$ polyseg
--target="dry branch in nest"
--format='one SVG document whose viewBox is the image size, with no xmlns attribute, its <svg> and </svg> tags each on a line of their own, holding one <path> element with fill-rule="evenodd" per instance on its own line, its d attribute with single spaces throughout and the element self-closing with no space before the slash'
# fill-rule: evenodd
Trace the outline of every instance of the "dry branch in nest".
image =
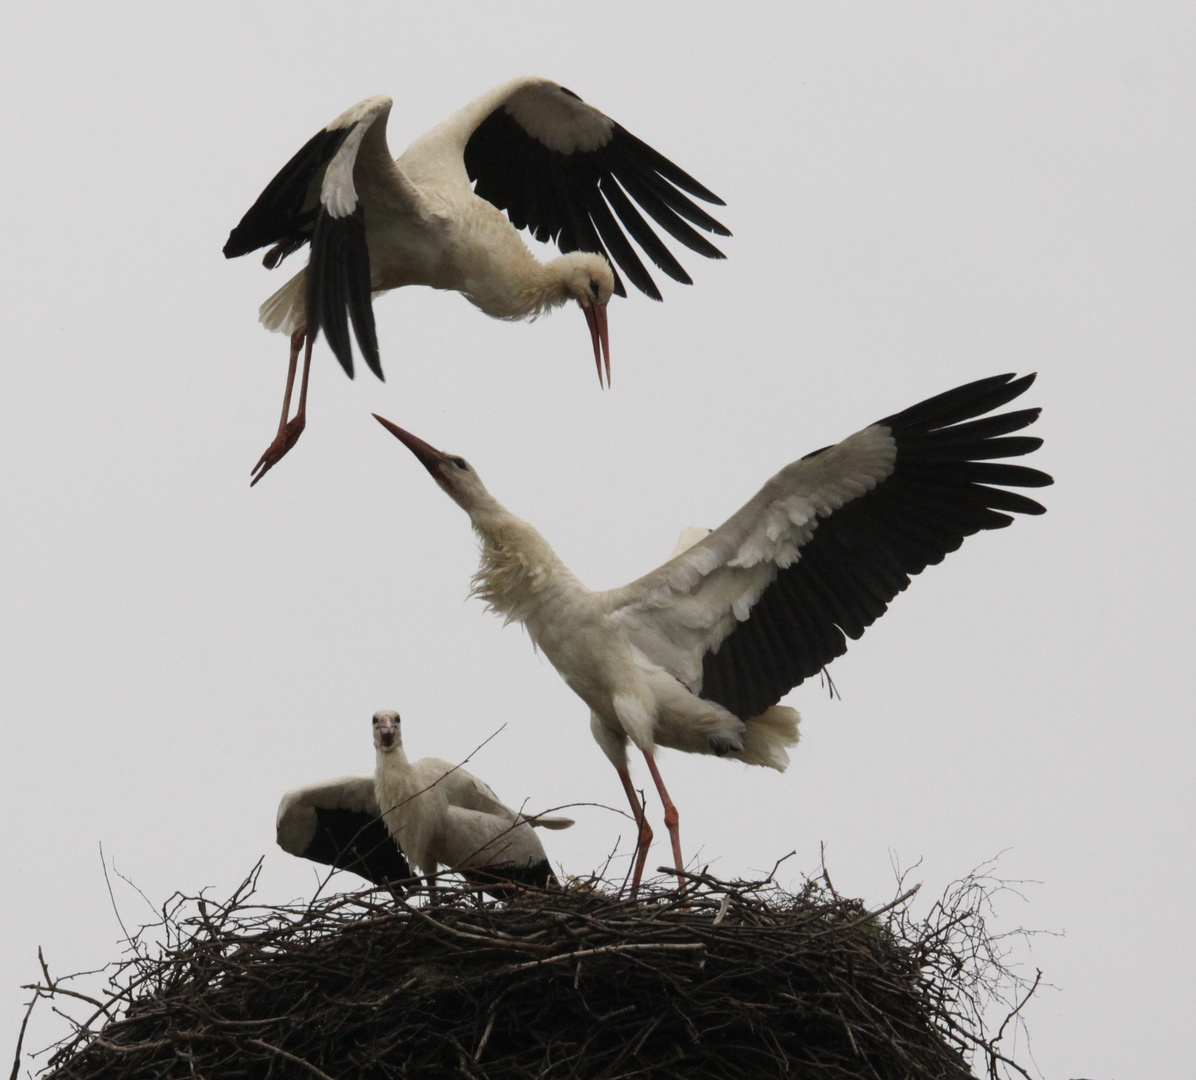
<svg viewBox="0 0 1196 1080">
<path fill-rule="evenodd" d="M 227 903 L 217 905 L 201 897 L 178 897 L 164 910 L 162 923 L 139 934 L 110 978 L 108 997 L 54 1049 L 43 1074 L 58 1080 L 148 1080 L 154 1078 L 491 1078 L 802 1077 L 824 1080 L 966 1078 L 973 1059 L 992 1077 L 1022 1070 L 1002 1056 L 979 1024 L 984 997 L 1005 972 L 983 927 L 983 916 L 966 889 L 922 923 L 910 920 L 902 898 L 876 912 L 836 894 L 827 878 L 792 895 L 769 881 L 730 883 L 695 874 L 685 895 L 659 884 L 633 903 L 596 881 L 559 891 L 528 892 L 500 905 L 465 889 L 395 898 L 382 890 L 323 898 L 302 906 L 264 907 L 251 903 L 256 871 Z M 38 998 L 71 994 L 44 969 Z"/>
</svg>

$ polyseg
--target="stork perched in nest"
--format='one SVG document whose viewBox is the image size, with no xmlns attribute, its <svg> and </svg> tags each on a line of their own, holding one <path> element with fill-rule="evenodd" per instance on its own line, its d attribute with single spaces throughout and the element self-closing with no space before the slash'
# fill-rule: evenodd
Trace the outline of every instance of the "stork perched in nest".
<svg viewBox="0 0 1196 1080">
<path fill-rule="evenodd" d="M 503 882 L 543 887 L 554 881 L 544 849 L 532 828 L 564 829 L 574 824 L 569 818 L 524 815 L 504 805 L 484 782 L 449 761 L 428 757 L 411 763 L 403 748 L 399 713 L 383 709 L 372 716 L 376 763 L 374 777 L 348 777 L 293 790 L 283 797 L 277 817 L 277 843 L 290 853 L 357 873 L 380 885 L 411 877 L 409 865 L 431 879 L 440 867 L 460 872 L 467 880 L 500 896 L 506 892 Z"/>
<path fill-rule="evenodd" d="M 654 760 L 657 745 L 785 770 L 798 734 L 798 713 L 778 704 L 782 696 L 844 652 L 921 570 L 958 548 L 967 535 L 1010 525 L 1012 513 L 1043 514 L 1041 504 L 1006 487 L 1040 487 L 1053 482 L 1043 471 L 991 459 L 1024 456 L 1042 445 L 1038 438 L 1013 434 L 1037 420 L 1038 408 L 983 416 L 1023 394 L 1035 376 L 1002 375 L 966 384 L 906 409 L 785 467 L 731 518 L 655 570 L 624 587 L 596 593 L 580 583 L 535 529 L 499 504 L 464 458 L 445 454 L 381 417 L 375 417 L 411 450 L 445 492 L 466 511 L 481 541 L 481 562 L 472 589 L 494 612 L 524 625 L 533 642 L 591 709 L 591 732 L 617 771 L 639 827 L 632 890 L 638 887 L 652 834 L 628 773 L 627 743 L 641 751 L 662 801 L 676 868 L 682 867 L 677 814 Z"/>
<path fill-rule="evenodd" d="M 292 252 L 310 242 L 309 264 L 260 307 L 265 328 L 291 335 L 290 358 L 281 420 L 276 436 L 253 469 L 254 484 L 294 445 L 304 428 L 311 350 L 321 329 L 348 376 L 353 377 L 350 321 L 363 359 L 382 378 L 371 296 L 410 284 L 457 291 L 486 314 L 506 320 L 531 319 L 573 299 L 580 304 L 589 326 L 600 382 L 611 380 L 606 308 L 612 294 L 627 295 L 608 255 L 640 291 L 659 301 L 661 293 L 628 240 L 629 233 L 653 263 L 673 279 L 688 284 L 692 280 L 636 208 L 636 204 L 675 240 L 708 258 L 724 257 L 696 228 L 727 237 L 730 232 L 689 197 L 721 205 L 723 201 L 672 162 L 562 86 L 545 79 L 524 76 L 495 87 L 426 132 L 395 161 L 387 146 L 386 127 L 393 100 L 381 95 L 360 101 L 309 140 L 272 180 L 232 232 L 223 250 L 229 259 L 269 246 L 263 264 L 272 269 Z M 517 232 L 524 227 L 541 241 L 555 241 L 563 255 L 549 262 L 538 262 Z M 300 350 L 305 354 L 296 416 L 288 418 Z"/>
</svg>

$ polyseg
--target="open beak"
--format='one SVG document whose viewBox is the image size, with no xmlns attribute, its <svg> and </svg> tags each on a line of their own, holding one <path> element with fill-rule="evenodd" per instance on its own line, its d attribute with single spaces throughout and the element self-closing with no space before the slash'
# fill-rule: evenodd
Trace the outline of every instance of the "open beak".
<svg viewBox="0 0 1196 1080">
<path fill-rule="evenodd" d="M 377 727 L 379 747 L 388 749 L 394 746 L 396 731 L 396 727 L 393 721 L 387 720 L 378 721 Z"/>
<path fill-rule="evenodd" d="M 439 466 L 446 460 L 447 456 L 420 439 L 377 414 L 372 414 L 377 421 L 403 443 L 435 478 L 440 479 Z"/>
<path fill-rule="evenodd" d="M 581 305 L 591 334 L 600 386 L 603 382 L 603 362 L 605 362 L 606 384 L 607 388 L 611 385 L 610 366 L 610 355 L 608 335 L 606 303 L 594 302 L 587 305 Z"/>
</svg>

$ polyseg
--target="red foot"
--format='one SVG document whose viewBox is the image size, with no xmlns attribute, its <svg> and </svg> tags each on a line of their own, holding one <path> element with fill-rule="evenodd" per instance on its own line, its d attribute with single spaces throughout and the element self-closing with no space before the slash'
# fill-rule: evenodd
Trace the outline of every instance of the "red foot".
<svg viewBox="0 0 1196 1080">
<path fill-rule="evenodd" d="M 252 478 L 250 487 L 254 486 L 274 465 L 278 463 L 295 444 L 305 428 L 305 417 L 297 416 L 287 423 L 285 431 L 280 433 L 267 448 L 251 471 Z"/>
</svg>

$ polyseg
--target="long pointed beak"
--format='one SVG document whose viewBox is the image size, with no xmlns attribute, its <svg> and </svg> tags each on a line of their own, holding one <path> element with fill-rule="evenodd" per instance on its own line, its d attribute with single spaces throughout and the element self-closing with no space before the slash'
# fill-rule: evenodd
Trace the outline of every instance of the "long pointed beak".
<svg viewBox="0 0 1196 1080">
<path fill-rule="evenodd" d="M 405 445 L 434 477 L 439 477 L 438 466 L 446 460 L 447 455 L 410 433 L 377 414 L 372 414 L 377 421 Z"/>
<path fill-rule="evenodd" d="M 606 385 L 609 389 L 611 384 L 610 365 L 610 353 L 608 336 L 606 303 L 593 302 L 582 306 L 591 335 L 600 387 L 603 383 L 603 361 L 605 361 Z"/>
</svg>

